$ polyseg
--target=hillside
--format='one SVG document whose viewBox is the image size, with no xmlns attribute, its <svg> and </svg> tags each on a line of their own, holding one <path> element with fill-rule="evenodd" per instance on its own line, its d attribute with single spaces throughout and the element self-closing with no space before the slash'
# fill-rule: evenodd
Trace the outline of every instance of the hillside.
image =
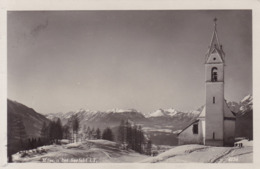
<svg viewBox="0 0 260 169">
<path fill-rule="evenodd" d="M 63 163 L 127 163 L 131 162 L 152 163 L 221 163 L 251 163 L 253 154 L 252 142 L 250 142 L 242 148 L 236 147 L 215 147 L 199 145 L 187 145 L 172 147 L 166 147 L 161 153 L 154 157 L 143 155 L 135 152 L 131 150 L 125 150 L 121 149 L 117 143 L 105 140 L 86 140 L 86 141 L 77 143 L 73 143 L 61 145 L 52 145 L 40 147 L 39 146 L 38 151 L 45 150 L 41 152 L 38 152 L 34 150 L 30 150 L 23 158 L 21 154 L 17 153 L 13 155 L 14 162 L 35 162 L 52 163 L 56 162 Z"/>
<path fill-rule="evenodd" d="M 148 163 L 202 163 L 252 163 L 253 161 L 253 151 L 252 142 L 249 142 L 248 145 L 241 148 L 237 147 L 215 147 L 200 145 L 192 144 L 194 145 L 189 145 L 177 146 L 169 150 L 162 153 L 155 157 L 150 157 L 144 160 L 143 160 L 139 162 Z"/>
<path fill-rule="evenodd" d="M 7 104 L 8 104 L 7 108 L 8 122 L 7 121 L 8 129 L 8 154 L 12 154 L 20 149 L 25 145 L 28 138 L 35 138 L 40 137 L 40 133 L 43 123 L 49 123 L 49 120 L 44 116 L 38 113 L 34 110 L 22 104 L 8 99 Z"/>
<path fill-rule="evenodd" d="M 117 143 L 105 140 L 89 140 L 83 142 L 67 144 L 65 145 L 52 145 L 40 147 L 39 149 L 44 149 L 47 153 L 37 153 L 29 152 L 27 156 L 23 158 L 21 156 L 19 153 L 13 154 L 13 162 L 44 162 L 51 163 L 49 162 L 83 163 L 114 163 L 135 162 L 147 158 L 147 156 L 137 153 L 131 150 L 125 150 L 121 149 Z"/>
<path fill-rule="evenodd" d="M 251 140 L 253 139 L 253 97 L 250 95 L 249 95 L 245 97 L 238 103 L 238 111 L 236 114 L 236 137 L 245 137 Z"/>
</svg>

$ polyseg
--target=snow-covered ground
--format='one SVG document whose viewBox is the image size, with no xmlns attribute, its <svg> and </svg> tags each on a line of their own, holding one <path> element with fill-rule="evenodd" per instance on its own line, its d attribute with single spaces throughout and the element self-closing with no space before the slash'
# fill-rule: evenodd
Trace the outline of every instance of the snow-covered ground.
<svg viewBox="0 0 260 169">
<path fill-rule="evenodd" d="M 137 153 L 131 150 L 122 150 L 117 143 L 105 140 L 91 140 L 87 141 L 75 143 L 72 143 L 64 145 L 51 145 L 39 147 L 38 149 L 40 153 L 33 150 L 27 151 L 27 155 L 21 158 L 21 153 L 17 153 L 12 156 L 14 162 L 44 162 L 48 163 L 61 162 L 72 162 L 79 163 L 83 162 L 87 163 L 87 162 L 91 163 L 95 162 L 100 163 L 112 163 L 135 162 L 147 158 L 147 156 Z M 47 151 L 42 153 L 41 150 Z"/>
<path fill-rule="evenodd" d="M 124 150 L 120 148 L 119 144 L 110 141 L 104 140 L 89 140 L 83 142 L 66 144 L 64 145 L 52 145 L 40 147 L 39 146 L 38 151 L 34 150 L 27 151 L 27 156 L 21 157 L 21 153 L 17 153 L 13 155 L 13 162 L 49 162 L 47 163 L 56 162 L 73 162 L 77 163 L 82 162 L 87 163 L 85 162 L 110 163 L 127 163 L 131 162 L 154 163 L 187 163 L 191 162 L 202 163 L 251 163 L 253 159 L 253 152 L 252 141 L 242 147 L 215 147 L 200 145 L 185 145 L 173 147 L 159 147 L 163 151 L 158 151 L 160 154 L 154 157 L 151 157 L 137 153 L 131 150 Z"/>
<path fill-rule="evenodd" d="M 209 146 L 197 145 L 193 144 L 195 145 L 189 145 L 177 146 L 169 150 L 162 153 L 155 157 L 150 157 L 144 160 L 143 160 L 139 162 L 148 163 L 187 163 L 191 162 L 196 163 L 249 163 L 253 162 L 253 147 L 248 144 L 248 146 L 240 147 L 242 148 L 236 147 L 213 147 Z"/>
<path fill-rule="evenodd" d="M 170 129 L 166 129 L 162 128 L 160 129 L 148 127 L 143 127 L 143 129 L 142 127 L 143 131 L 148 132 L 159 132 L 168 133 L 172 133 L 172 130 Z"/>
</svg>

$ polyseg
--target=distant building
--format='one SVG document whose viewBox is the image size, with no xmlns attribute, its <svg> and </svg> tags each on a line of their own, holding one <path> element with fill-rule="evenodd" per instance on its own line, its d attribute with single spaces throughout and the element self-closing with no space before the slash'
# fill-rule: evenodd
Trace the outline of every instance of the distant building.
<svg viewBox="0 0 260 169">
<path fill-rule="evenodd" d="M 185 128 L 178 134 L 179 144 L 201 144 L 213 146 L 228 146 L 234 144 L 235 130 L 235 125 L 236 119 L 234 114 L 230 110 L 224 98 L 224 76 L 225 58 L 225 54 L 222 47 L 219 43 L 216 26 L 216 18 L 215 22 L 213 34 L 209 48 L 206 56 L 205 65 L 205 74 L 206 96 L 206 103 L 204 108 L 197 120 L 192 123 Z"/>
</svg>

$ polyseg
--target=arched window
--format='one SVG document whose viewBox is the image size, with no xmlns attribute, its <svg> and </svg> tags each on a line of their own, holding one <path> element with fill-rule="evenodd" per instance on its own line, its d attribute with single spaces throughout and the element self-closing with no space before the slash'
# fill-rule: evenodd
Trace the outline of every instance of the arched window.
<svg viewBox="0 0 260 169">
<path fill-rule="evenodd" d="M 215 67 L 213 67 L 211 71 L 211 81 L 213 82 L 217 81 L 218 76 L 217 78 L 218 75 L 217 74 L 217 68 Z"/>
</svg>

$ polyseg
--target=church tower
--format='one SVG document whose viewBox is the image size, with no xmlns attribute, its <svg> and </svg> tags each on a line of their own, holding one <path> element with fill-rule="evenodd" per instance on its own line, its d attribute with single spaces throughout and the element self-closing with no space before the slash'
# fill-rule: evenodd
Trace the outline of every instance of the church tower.
<svg viewBox="0 0 260 169">
<path fill-rule="evenodd" d="M 235 128 L 236 120 L 235 113 L 230 110 L 228 106 L 227 102 L 224 97 L 224 78 L 225 56 L 222 46 L 219 42 L 217 31 L 217 20 L 215 17 L 214 22 L 214 27 L 213 34 L 211 39 L 209 48 L 206 55 L 205 64 L 205 76 L 206 98 L 206 103 L 197 120 L 192 123 L 182 130 L 178 135 L 179 143 L 180 145 L 187 144 L 202 144 L 210 146 L 234 146 L 235 136 Z"/>
<path fill-rule="evenodd" d="M 218 146 L 224 146 L 224 139 L 225 135 L 224 130 L 224 108 L 225 104 L 224 95 L 224 73 L 225 59 L 225 55 L 223 51 L 222 46 L 219 42 L 217 31 L 217 20 L 215 17 L 214 22 L 214 29 L 212 37 L 208 51 L 206 55 L 205 66 L 205 72 L 206 94 L 206 109 L 205 122 L 206 120 L 205 127 L 205 145 Z"/>
</svg>

